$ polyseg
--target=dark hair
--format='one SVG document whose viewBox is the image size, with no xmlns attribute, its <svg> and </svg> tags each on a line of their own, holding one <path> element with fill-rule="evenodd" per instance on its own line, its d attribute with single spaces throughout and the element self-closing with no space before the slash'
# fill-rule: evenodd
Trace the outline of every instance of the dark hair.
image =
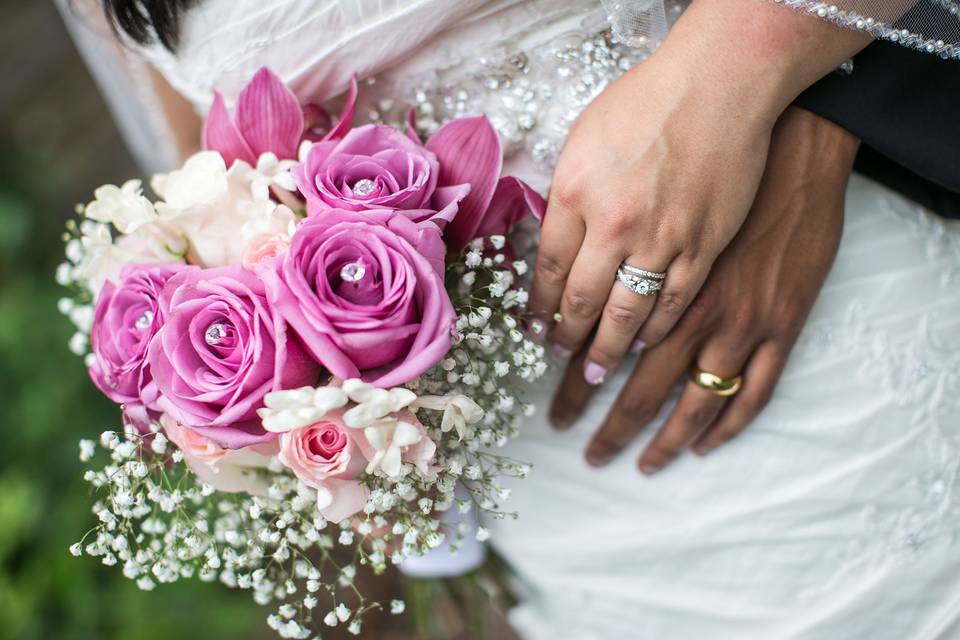
<svg viewBox="0 0 960 640">
<path fill-rule="evenodd" d="M 195 0 L 101 0 L 108 18 L 115 27 L 122 31 L 139 44 L 147 44 L 157 40 L 169 50 L 173 50 L 178 42 L 181 15 Z"/>
</svg>

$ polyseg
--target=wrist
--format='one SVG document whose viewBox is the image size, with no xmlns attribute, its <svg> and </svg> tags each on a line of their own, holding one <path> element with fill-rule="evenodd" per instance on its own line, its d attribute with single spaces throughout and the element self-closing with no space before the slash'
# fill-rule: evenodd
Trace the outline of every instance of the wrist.
<svg viewBox="0 0 960 640">
<path fill-rule="evenodd" d="M 746 116 L 758 118 L 772 126 L 779 116 L 802 91 L 844 62 L 870 42 L 870 36 L 851 29 L 843 29 L 828 22 L 776 4 L 770 0 L 696 0 L 680 18 L 656 54 L 677 76 L 686 77 L 696 88 L 708 87 Z"/>
</svg>

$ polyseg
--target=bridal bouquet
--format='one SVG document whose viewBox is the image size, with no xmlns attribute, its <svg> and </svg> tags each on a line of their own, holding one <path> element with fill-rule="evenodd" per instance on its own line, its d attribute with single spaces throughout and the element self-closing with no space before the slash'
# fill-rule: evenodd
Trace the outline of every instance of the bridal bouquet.
<svg viewBox="0 0 960 640">
<path fill-rule="evenodd" d="M 533 409 L 516 395 L 518 388 L 544 374 L 544 349 L 521 330 L 527 293 L 522 286 L 534 237 L 524 219 L 543 214 L 544 200 L 517 178 L 501 177 L 502 153 L 497 134 L 484 116 L 450 121 L 422 141 L 412 112 L 404 129 L 386 125 L 353 126 L 358 90 L 355 82 L 337 123 L 316 105 L 300 105 L 292 92 L 265 68 L 244 88 L 232 115 L 218 94 L 204 126 L 203 150 L 176 170 L 151 180 L 157 201 L 146 198 L 138 181 L 100 187 L 67 230 L 66 255 L 57 277 L 72 293 L 60 306 L 78 328 L 70 347 L 85 357 L 93 383 L 122 409 L 123 427 L 80 443 L 81 460 L 94 464 L 84 477 L 94 486 L 96 524 L 70 552 L 98 557 L 146 589 L 192 576 L 252 591 L 256 602 L 279 607 L 267 620 L 284 638 L 314 637 L 313 619 L 359 633 L 364 612 L 387 604 L 366 600 L 353 583 L 359 565 L 378 571 L 446 543 L 456 548 L 468 533 L 484 540 L 488 532 L 440 524 L 441 513 L 476 509 L 499 517 L 508 492 L 499 481 L 526 474 L 527 468 L 496 453 Z M 396 600 L 388 606 L 398 614 L 404 605 Z"/>
</svg>

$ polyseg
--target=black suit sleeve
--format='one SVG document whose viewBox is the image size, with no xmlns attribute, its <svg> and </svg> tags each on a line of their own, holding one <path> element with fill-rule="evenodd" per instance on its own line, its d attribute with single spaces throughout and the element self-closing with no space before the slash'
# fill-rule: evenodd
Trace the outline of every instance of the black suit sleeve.
<svg viewBox="0 0 960 640">
<path fill-rule="evenodd" d="M 853 74 L 830 74 L 798 97 L 794 104 L 831 120 L 859 137 L 863 142 L 857 161 L 856 169 L 944 216 L 960 219 L 960 61 L 946 60 L 890 43 L 878 41 L 870 45 L 854 58 Z"/>
</svg>

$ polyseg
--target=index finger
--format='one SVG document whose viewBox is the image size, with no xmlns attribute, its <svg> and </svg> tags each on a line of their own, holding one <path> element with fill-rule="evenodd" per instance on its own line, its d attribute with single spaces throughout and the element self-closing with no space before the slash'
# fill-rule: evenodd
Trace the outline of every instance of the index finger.
<svg viewBox="0 0 960 640">
<path fill-rule="evenodd" d="M 581 217 L 571 210 L 561 205 L 553 198 L 548 201 L 547 213 L 544 218 L 534 272 L 534 279 L 528 306 L 530 313 L 541 322 L 542 331 L 533 331 L 539 339 L 546 332 L 559 308 L 560 302 L 570 271 L 585 237 L 585 226 Z"/>
</svg>

